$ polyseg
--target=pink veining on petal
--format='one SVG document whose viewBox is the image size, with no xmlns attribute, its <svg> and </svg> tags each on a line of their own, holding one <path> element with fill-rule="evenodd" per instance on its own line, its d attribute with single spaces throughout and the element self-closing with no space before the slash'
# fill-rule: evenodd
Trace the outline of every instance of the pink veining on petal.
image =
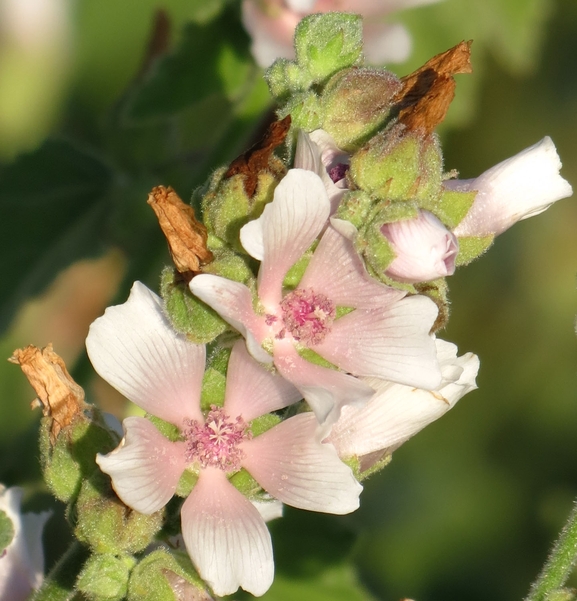
<svg viewBox="0 0 577 601">
<path fill-rule="evenodd" d="M 181 509 L 182 531 L 187 550 L 202 579 L 209 584 L 216 594 L 220 596 L 234 593 L 239 586 L 256 596 L 263 595 L 273 582 L 274 568 L 271 538 L 265 523 L 258 511 L 228 480 L 224 472 L 214 468 L 207 468 L 201 472 L 198 482 Z"/>
</svg>

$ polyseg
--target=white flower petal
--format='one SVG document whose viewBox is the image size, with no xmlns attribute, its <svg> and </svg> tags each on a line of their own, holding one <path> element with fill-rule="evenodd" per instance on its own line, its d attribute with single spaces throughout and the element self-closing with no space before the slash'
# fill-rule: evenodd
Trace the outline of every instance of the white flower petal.
<svg viewBox="0 0 577 601">
<path fill-rule="evenodd" d="M 248 352 L 244 340 L 240 340 L 235 343 L 228 365 L 224 408 L 229 416 L 241 416 L 246 422 L 299 401 L 302 397 L 301 393 L 289 382 L 280 376 L 272 373 L 257 362 Z"/>
<path fill-rule="evenodd" d="M 271 497 L 269 500 L 257 501 L 255 500 L 251 501 L 253 505 L 259 512 L 264 521 L 268 523 L 268 522 L 282 517 L 284 507 L 283 503 Z"/>
<path fill-rule="evenodd" d="M 135 282 L 128 300 L 124 304 L 108 308 L 105 313 L 92 324 L 86 342 L 87 351 L 95 370 L 108 382 L 129 399 L 146 411 L 180 427 L 184 418 L 200 419 L 200 391 L 205 365 L 205 346 L 191 343 L 183 336 L 176 333 L 163 312 L 161 299 L 140 282 Z"/>
<path fill-rule="evenodd" d="M 440 384 L 441 375 L 437 359 L 434 340 L 429 333 L 437 315 L 437 306 L 429 298 L 422 296 L 412 296 L 401 300 L 380 310 L 364 311 L 354 311 L 342 317 L 334 322 L 330 331 L 322 343 L 314 346 L 313 350 L 329 361 L 349 372 L 361 376 L 373 376 L 408 385 L 432 389 Z"/>
<path fill-rule="evenodd" d="M 363 27 L 363 50 L 368 62 L 374 65 L 380 65 L 390 63 L 397 63 L 404 62 L 410 55 L 412 48 L 412 39 L 406 28 L 400 24 L 392 24 L 377 22 L 371 22 L 365 21 Z"/>
<path fill-rule="evenodd" d="M 479 366 L 478 358 L 470 352 L 457 358 L 455 345 L 441 340 L 436 340 L 443 377 L 441 384 L 434 392 L 370 378 L 366 379 L 378 392 L 363 408 L 344 407 L 339 420 L 334 426 L 328 439 L 337 449 L 341 457 L 362 456 L 399 445 L 448 411 L 468 392 L 476 388 L 475 379 Z"/>
<path fill-rule="evenodd" d="M 187 550 L 202 579 L 209 584 L 216 594 L 220 596 L 234 593 L 240 587 L 256 596 L 264 594 L 273 582 L 274 568 L 271 538 L 265 523 L 258 511 L 228 480 L 221 470 L 209 468 L 202 471 L 198 481 L 181 510 L 182 531 Z"/>
<path fill-rule="evenodd" d="M 478 191 L 470 211 L 453 231 L 458 237 L 475 236 L 498 235 L 518 221 L 541 213 L 558 200 L 572 195 L 572 189 L 569 183 L 560 176 L 561 163 L 552 139 L 546 136 L 543 140 L 493 167 L 474 180 L 450 180 L 444 183 L 447 188 L 465 191 L 474 190 Z"/>
<path fill-rule="evenodd" d="M 287 272 L 310 246 L 326 224 L 330 209 L 330 203 L 322 180 L 314 173 L 300 169 L 291 169 L 275 189 L 273 201 L 267 205 L 259 219 L 261 223 L 264 249 L 259 274 L 259 298 L 265 309 L 276 308 L 282 299 L 282 282 Z M 241 241 L 245 242 L 247 237 L 241 229 Z"/>
<path fill-rule="evenodd" d="M 139 417 L 129 417 L 123 421 L 125 436 L 119 447 L 107 455 L 98 454 L 96 460 L 101 469 L 111 477 L 114 490 L 125 504 L 141 513 L 149 515 L 164 507 L 174 494 L 179 480 L 186 466 L 185 452 L 185 442 L 172 442 L 166 439 L 149 420 Z"/>
<path fill-rule="evenodd" d="M 354 478 L 351 470 L 339 459 L 336 451 L 332 445 L 320 443 L 317 438 L 318 423 L 313 414 L 308 413 L 292 417 L 250 441 L 243 443 L 246 456 L 242 464 L 266 491 L 286 504 L 306 510 L 338 514 L 345 514 L 356 510 L 359 505 L 359 497 L 362 487 Z"/>
</svg>

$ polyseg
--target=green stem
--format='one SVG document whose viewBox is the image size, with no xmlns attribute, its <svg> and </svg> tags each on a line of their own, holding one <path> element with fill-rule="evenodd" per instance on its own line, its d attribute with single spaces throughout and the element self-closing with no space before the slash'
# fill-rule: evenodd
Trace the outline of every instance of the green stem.
<svg viewBox="0 0 577 601">
<path fill-rule="evenodd" d="M 577 503 L 573 509 L 552 550 L 549 557 L 542 570 L 538 578 L 532 586 L 528 596 L 525 601 L 545 601 L 550 594 L 562 588 L 572 571 L 577 561 Z"/>
<path fill-rule="evenodd" d="M 75 594 L 75 583 L 81 568 L 88 556 L 89 552 L 87 548 L 78 542 L 74 542 L 69 548 L 45 579 L 41 587 L 35 592 L 30 601 L 69 601 L 73 599 Z"/>
</svg>

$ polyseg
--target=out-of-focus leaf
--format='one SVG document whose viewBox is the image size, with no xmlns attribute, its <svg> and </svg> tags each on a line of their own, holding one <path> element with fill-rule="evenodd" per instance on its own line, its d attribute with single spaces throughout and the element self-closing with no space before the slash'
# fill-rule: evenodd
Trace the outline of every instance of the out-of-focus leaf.
<svg viewBox="0 0 577 601">
<path fill-rule="evenodd" d="M 4 511 L 0 511 L 0 553 L 3 553 L 6 548 L 10 545 L 14 537 L 15 532 L 13 523 L 6 513 Z"/>
<path fill-rule="evenodd" d="M 178 48 L 171 54 L 160 60 L 136 91 L 124 114 L 131 122 L 171 116 L 212 95 L 221 95 L 233 102 L 241 96 L 255 68 L 249 52 L 249 38 L 242 28 L 239 17 L 236 10 L 229 9 L 221 14 L 218 18 L 207 24 L 201 25 L 194 23 L 187 25 Z"/>
<path fill-rule="evenodd" d="M 92 254 L 98 250 L 105 205 L 103 199 L 112 181 L 112 171 L 95 157 L 62 140 L 51 140 L 34 152 L 23 156 L 10 165 L 0 169 L 0 279 L 0 332 L 6 328 L 19 304 L 28 297 L 38 293 L 53 279 L 57 272 L 81 257 Z"/>
</svg>

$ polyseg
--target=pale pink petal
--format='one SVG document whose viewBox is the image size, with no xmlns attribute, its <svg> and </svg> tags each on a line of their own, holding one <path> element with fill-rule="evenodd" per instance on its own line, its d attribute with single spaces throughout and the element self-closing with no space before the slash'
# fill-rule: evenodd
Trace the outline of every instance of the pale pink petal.
<svg viewBox="0 0 577 601">
<path fill-rule="evenodd" d="M 358 379 L 347 374 L 313 364 L 299 356 L 291 342 L 282 341 L 275 344 L 275 352 L 274 356 L 275 364 L 281 375 L 297 387 L 313 410 L 319 422 L 328 432 L 328 427 L 337 420 L 343 405 L 350 404 L 364 404 L 374 393 L 373 389 Z"/>
<path fill-rule="evenodd" d="M 370 64 L 378 65 L 404 62 L 410 55 L 412 48 L 412 40 L 410 35 L 404 26 L 397 23 L 391 24 L 374 21 L 370 22 L 365 21 L 363 27 L 363 47 L 365 56 Z"/>
<path fill-rule="evenodd" d="M 92 323 L 86 342 L 86 347 L 91 361 L 96 371 L 122 394 L 148 412 L 181 427 L 183 418 L 200 419 L 200 391 L 205 365 L 205 346 L 191 343 L 175 331 L 164 314 L 161 299 L 140 282 L 134 283 L 128 300 L 124 304 L 107 308 L 105 314 Z"/>
<path fill-rule="evenodd" d="M 235 344 L 228 363 L 225 398 L 225 409 L 227 414 L 231 416 L 241 416 L 246 422 L 299 401 L 302 397 L 301 393 L 289 382 L 280 376 L 272 373 L 256 361 L 247 351 L 246 346 L 243 340 L 239 340 Z"/>
<path fill-rule="evenodd" d="M 314 11 L 317 0 L 284 0 L 289 9 L 296 12 L 305 13 L 312 11 Z"/>
<path fill-rule="evenodd" d="M 354 311 L 336 320 L 323 342 L 311 348 L 327 360 L 347 371 L 360 376 L 373 376 L 413 386 L 431 389 L 439 385 L 441 375 L 436 355 L 434 339 L 429 333 L 436 318 L 438 310 L 434 302 L 423 296 L 411 296 L 379 310 L 365 311 Z"/>
<path fill-rule="evenodd" d="M 363 408 L 344 407 L 338 422 L 334 425 L 328 440 L 333 443 L 341 457 L 362 456 L 389 448 L 395 448 L 453 407 L 466 393 L 476 388 L 475 378 L 479 367 L 479 361 L 475 355 L 468 353 L 460 357 L 456 357 L 456 346 L 437 339 L 437 344 L 443 379 L 440 386 L 434 391 L 429 391 L 378 380 L 371 378 L 366 379 L 378 392 Z"/>
<path fill-rule="evenodd" d="M 345 514 L 356 510 L 359 505 L 359 497 L 362 487 L 355 479 L 350 468 L 341 462 L 333 446 L 321 443 L 317 439 L 318 422 L 313 414 L 309 413 L 292 417 L 242 445 L 246 455 L 241 463 L 267 492 L 284 503 L 305 510 L 337 514 Z"/>
<path fill-rule="evenodd" d="M 252 295 L 249 289 L 243 284 L 222 277 L 209 274 L 201 274 L 192 279 L 189 286 L 192 293 L 216 311 L 220 316 L 237 330 L 245 339 L 250 353 L 259 361 L 265 363 L 269 363 L 273 360 L 260 346 L 260 342 L 267 336 L 268 331 L 263 318 L 256 315 L 253 309 Z"/>
<path fill-rule="evenodd" d="M 118 448 L 106 455 L 98 454 L 96 460 L 101 469 L 111 477 L 114 490 L 125 504 L 141 513 L 149 515 L 164 507 L 174 494 L 179 480 L 187 464 L 185 457 L 185 442 L 172 442 L 165 438 L 149 420 L 139 417 L 129 417 L 124 420 L 125 437 Z"/>
<path fill-rule="evenodd" d="M 220 596 L 232 594 L 240 587 L 256 596 L 263 595 L 273 582 L 274 568 L 271 539 L 267 528 L 257 509 L 228 481 L 223 471 L 208 467 L 201 472 L 199 479 L 181 510 L 182 531 L 188 553 L 203 580 Z"/>
<path fill-rule="evenodd" d="M 259 272 L 259 298 L 265 309 L 275 311 L 282 298 L 282 283 L 287 272 L 310 246 L 326 224 L 329 215 L 330 205 L 322 180 L 315 174 L 309 171 L 298 169 L 291 169 L 275 189 L 273 201 L 266 206 L 259 220 L 261 224 L 264 251 Z M 244 234 L 241 229 L 241 241 Z"/>
<path fill-rule="evenodd" d="M 315 12 L 339 11 L 344 12 L 353 12 L 368 17 L 382 15 L 386 15 L 396 11 L 417 6 L 438 2 L 440 0 L 319 0 L 315 6 Z"/>
<path fill-rule="evenodd" d="M 299 284 L 299 288 L 312 288 L 315 292 L 324 294 L 337 306 L 353 307 L 367 309 L 381 307 L 405 296 L 403 291 L 396 290 L 381 283 L 370 277 L 352 242 L 329 226 L 324 234 Z"/>
<path fill-rule="evenodd" d="M 560 176 L 561 163 L 552 139 L 546 136 L 543 140 L 493 167 L 474 180 L 450 180 L 444 183 L 447 188 L 461 191 L 478 190 L 477 194 L 470 210 L 453 232 L 458 236 L 475 236 L 498 235 L 518 221 L 541 213 L 555 202 L 572 194 L 572 189 L 569 183 Z"/>
</svg>

